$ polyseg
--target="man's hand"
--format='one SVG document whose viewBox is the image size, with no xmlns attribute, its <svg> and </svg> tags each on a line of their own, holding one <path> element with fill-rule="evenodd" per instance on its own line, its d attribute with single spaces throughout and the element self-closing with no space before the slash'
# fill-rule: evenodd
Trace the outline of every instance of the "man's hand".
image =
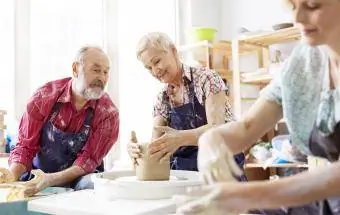
<svg viewBox="0 0 340 215">
<path fill-rule="evenodd" d="M 177 149 L 183 145 L 183 140 L 184 140 L 182 132 L 167 126 L 158 126 L 153 129 L 159 130 L 164 134 L 160 137 L 151 142 L 149 146 L 150 156 L 162 162 L 169 161 L 171 156 L 177 151 Z"/>
<path fill-rule="evenodd" d="M 49 174 L 45 174 L 42 170 L 38 169 L 39 170 L 32 170 L 31 172 L 34 176 L 34 178 L 29 181 L 25 182 L 25 192 L 24 190 L 25 195 L 29 197 L 34 195 L 38 193 L 46 188 L 50 186 L 51 180 L 50 176 Z"/>
<path fill-rule="evenodd" d="M 130 141 L 127 146 L 128 153 L 133 162 L 134 167 L 135 166 L 138 165 L 137 160 L 137 159 L 141 157 L 141 150 L 138 144 L 137 136 L 135 131 L 133 131 L 131 132 Z"/>
<path fill-rule="evenodd" d="M 0 183 L 7 183 L 15 181 L 15 178 L 11 171 L 5 168 L 0 168 Z"/>
<path fill-rule="evenodd" d="M 8 202 L 26 199 L 27 198 L 33 196 L 46 188 L 50 186 L 50 182 L 51 182 L 49 175 L 40 170 L 32 170 L 31 172 L 34 176 L 34 178 L 29 181 L 23 182 L 14 182 L 7 186 L 12 187 L 6 198 Z"/>
</svg>

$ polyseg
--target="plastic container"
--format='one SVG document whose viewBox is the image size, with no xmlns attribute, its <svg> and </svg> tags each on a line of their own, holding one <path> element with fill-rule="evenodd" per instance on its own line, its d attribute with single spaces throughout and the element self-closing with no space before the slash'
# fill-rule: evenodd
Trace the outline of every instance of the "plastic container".
<svg viewBox="0 0 340 215">
<path fill-rule="evenodd" d="M 191 35 L 193 42 L 208 41 L 213 42 L 216 38 L 216 34 L 217 30 L 213 28 L 201 27 L 196 27 L 191 30 Z"/>
<path fill-rule="evenodd" d="M 5 202 L 1 202 L 0 205 L 0 214 L 3 215 L 46 215 L 43 213 L 31 212 L 27 210 L 27 200 L 22 200 L 24 201 Z M 69 188 L 55 187 L 49 187 L 51 188 L 47 188 L 41 192 L 44 193 L 48 194 L 53 193 L 50 195 L 68 192 L 70 192 L 74 190 Z M 42 197 L 35 197 L 38 198 L 44 198 Z"/>
<path fill-rule="evenodd" d="M 273 148 L 279 151 L 281 151 L 282 143 L 284 141 L 290 140 L 290 135 L 279 135 L 275 137 L 274 137 L 271 142 Z"/>
</svg>

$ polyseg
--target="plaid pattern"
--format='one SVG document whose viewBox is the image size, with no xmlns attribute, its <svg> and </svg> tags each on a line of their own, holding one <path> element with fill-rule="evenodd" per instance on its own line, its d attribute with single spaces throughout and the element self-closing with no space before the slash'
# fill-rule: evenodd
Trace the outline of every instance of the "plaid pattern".
<svg viewBox="0 0 340 215">
<path fill-rule="evenodd" d="M 216 71 L 206 68 L 199 68 L 183 65 L 183 80 L 187 79 L 194 82 L 194 90 L 196 94 L 198 100 L 204 107 L 206 98 L 207 98 L 212 94 L 216 94 L 222 91 L 227 91 L 229 90 L 224 83 L 221 77 Z M 155 102 L 153 112 L 153 116 L 161 116 L 168 120 L 169 116 L 169 112 L 167 102 L 164 97 L 164 92 L 166 92 L 170 99 L 170 104 L 173 108 L 174 104 L 171 98 L 173 97 L 172 92 L 171 86 L 167 84 L 159 93 Z M 233 121 L 234 119 L 230 102 L 226 94 L 225 109 L 225 121 L 228 122 Z M 189 90 L 188 86 L 185 86 L 183 94 L 183 103 L 185 104 L 189 103 Z M 190 67 L 193 72 L 193 80 L 191 80 Z"/>
<path fill-rule="evenodd" d="M 85 145 L 82 149 L 73 165 L 79 166 L 89 173 L 93 172 L 100 164 L 105 156 L 109 151 L 118 138 L 119 128 L 119 112 L 106 92 L 100 99 L 88 101 L 82 109 L 76 110 L 71 98 L 72 90 L 72 82 L 71 78 L 66 78 L 47 83 L 36 91 L 28 103 L 26 110 L 21 119 L 19 129 L 18 143 L 10 155 L 9 160 L 9 164 L 14 162 L 23 164 L 29 171 L 32 167 L 32 162 L 33 158 L 41 149 L 41 131 L 56 101 L 63 103 L 57 116 L 51 120 L 55 127 L 64 132 L 74 133 L 79 132 L 87 115 L 87 108 L 92 107 L 94 110 L 94 116 L 92 120 L 90 133 L 87 141 Z"/>
</svg>

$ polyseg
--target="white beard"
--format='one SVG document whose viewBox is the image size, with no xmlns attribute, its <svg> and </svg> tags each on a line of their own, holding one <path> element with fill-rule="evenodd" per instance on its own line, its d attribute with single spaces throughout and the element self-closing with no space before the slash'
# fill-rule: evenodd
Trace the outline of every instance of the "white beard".
<svg viewBox="0 0 340 215">
<path fill-rule="evenodd" d="M 85 78 L 83 72 L 80 72 L 78 77 L 79 78 L 75 79 L 75 90 L 76 92 L 87 100 L 96 100 L 100 98 L 104 95 L 105 89 L 104 87 L 104 90 L 97 91 L 90 87 L 86 88 L 85 82 Z"/>
<path fill-rule="evenodd" d="M 104 90 L 102 90 L 98 92 L 91 88 L 86 88 L 88 89 L 84 89 L 82 93 L 82 95 L 85 99 L 90 100 L 96 100 L 102 97 L 104 93 Z"/>
</svg>

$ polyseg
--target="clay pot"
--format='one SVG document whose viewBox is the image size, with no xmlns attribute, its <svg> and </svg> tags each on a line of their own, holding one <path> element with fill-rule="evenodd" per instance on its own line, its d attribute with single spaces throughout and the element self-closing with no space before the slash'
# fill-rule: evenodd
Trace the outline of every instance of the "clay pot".
<svg viewBox="0 0 340 215">
<path fill-rule="evenodd" d="M 165 162 L 159 163 L 159 161 L 153 158 L 150 158 L 149 152 L 148 151 L 148 147 L 149 143 L 139 143 L 142 154 L 141 158 L 137 159 L 138 166 L 137 164 L 136 169 L 136 176 L 138 180 L 150 181 L 154 181 L 169 180 L 170 176 L 170 164 L 169 162 Z"/>
</svg>

